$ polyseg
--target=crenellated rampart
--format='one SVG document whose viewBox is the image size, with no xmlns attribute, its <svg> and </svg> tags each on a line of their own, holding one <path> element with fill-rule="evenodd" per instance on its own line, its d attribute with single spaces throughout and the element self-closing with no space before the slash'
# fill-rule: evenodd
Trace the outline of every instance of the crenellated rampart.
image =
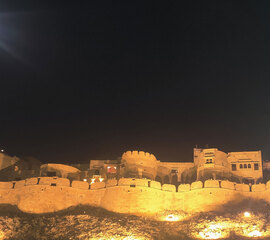
<svg viewBox="0 0 270 240">
<path fill-rule="evenodd" d="M 158 182 L 146 179 L 122 178 L 118 180 L 114 179 L 108 180 L 105 184 L 104 182 L 94 183 L 90 186 L 88 182 L 80 181 L 70 181 L 69 179 L 52 177 L 41 177 L 39 178 L 32 178 L 24 180 L 11 182 L 0 182 L 0 204 L 9 204 L 17 206 L 20 210 L 30 213 L 41 213 L 54 212 L 82 204 L 87 205 L 101 207 L 114 212 L 147 215 L 153 215 L 163 211 L 181 210 L 190 213 L 214 210 L 231 201 L 240 201 L 246 198 L 262 199 L 270 203 L 270 181 L 265 184 L 250 185 L 233 183 L 229 181 L 207 180 L 204 182 L 198 181 L 191 184 L 183 184 L 176 187 L 167 183 L 162 185 Z"/>
<path fill-rule="evenodd" d="M 155 156 L 154 155 L 147 152 L 141 151 L 126 151 L 128 152 L 124 152 L 122 156 L 122 159 L 139 159 L 146 160 L 155 161 L 157 160 Z"/>
</svg>

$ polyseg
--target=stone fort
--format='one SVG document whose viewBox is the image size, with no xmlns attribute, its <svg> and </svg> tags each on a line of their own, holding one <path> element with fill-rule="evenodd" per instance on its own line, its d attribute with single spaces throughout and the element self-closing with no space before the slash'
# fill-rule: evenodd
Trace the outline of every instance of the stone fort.
<svg viewBox="0 0 270 240">
<path fill-rule="evenodd" d="M 90 165 L 90 173 L 103 179 L 103 181 L 72 180 L 68 178 L 69 168 L 65 168 L 64 176 L 46 176 L 32 177 L 16 181 L 0 182 L 0 205 L 7 205 L 17 206 L 19 210 L 29 213 L 44 213 L 55 212 L 81 205 L 85 205 L 103 208 L 113 212 L 133 214 L 159 218 L 163 214 L 169 211 L 179 211 L 191 214 L 219 209 L 225 204 L 232 202 L 239 202 L 247 199 L 262 200 L 270 203 L 270 181 L 263 183 L 259 183 L 263 173 L 263 164 L 260 151 L 240 152 L 225 153 L 215 148 L 201 149 L 195 148 L 194 153 L 194 162 L 174 163 L 158 161 L 154 155 L 145 152 L 131 151 L 125 152 L 120 160 L 91 160 Z M 244 183 L 245 179 L 251 182 Z M 190 183 L 184 182 L 188 180 L 192 181 Z"/>
<path fill-rule="evenodd" d="M 198 148 L 194 148 L 194 158 L 193 162 L 164 162 L 157 160 L 154 155 L 143 151 L 130 151 L 124 152 L 120 160 L 90 160 L 90 170 L 93 175 L 100 175 L 105 179 L 125 177 L 142 178 L 154 180 L 164 184 L 171 184 L 178 185 L 181 183 L 190 183 L 196 181 L 204 181 L 208 179 L 219 180 L 229 180 L 242 183 L 258 183 L 262 181 L 263 175 L 263 166 L 261 154 L 261 151 L 232 152 L 226 153 L 221 151 L 216 148 L 210 148 L 204 149 Z"/>
</svg>

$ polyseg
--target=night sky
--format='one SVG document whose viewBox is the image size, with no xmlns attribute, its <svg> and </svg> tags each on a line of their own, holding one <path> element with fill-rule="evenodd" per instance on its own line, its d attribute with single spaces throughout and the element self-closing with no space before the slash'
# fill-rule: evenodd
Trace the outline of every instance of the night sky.
<svg viewBox="0 0 270 240">
<path fill-rule="evenodd" d="M 264 160 L 270 160 L 270 1 L 161 1 L 1 1 L 0 10 L 0 100 L 1 107 L 0 124 L 0 147 L 5 149 L 8 154 L 19 156 L 33 156 L 44 162 L 75 163 L 86 163 L 91 159 L 115 159 L 128 150 L 143 150 L 152 153 L 161 161 L 191 161 L 193 147 L 216 147 L 224 151 L 262 150 Z"/>
</svg>

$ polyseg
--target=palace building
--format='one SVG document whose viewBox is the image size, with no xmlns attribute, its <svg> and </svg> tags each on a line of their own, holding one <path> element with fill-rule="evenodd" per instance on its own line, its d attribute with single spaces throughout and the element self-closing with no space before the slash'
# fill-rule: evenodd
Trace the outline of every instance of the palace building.
<svg viewBox="0 0 270 240">
<path fill-rule="evenodd" d="M 225 179 L 239 181 L 256 182 L 262 179 L 263 175 L 262 160 L 261 155 L 261 151 L 232 152 L 226 153 L 221 151 L 216 148 L 209 149 L 194 149 L 194 162 L 197 168 L 197 180 L 203 180 L 211 178 L 214 179 Z"/>
<path fill-rule="evenodd" d="M 145 178 L 161 182 L 162 184 L 167 183 L 173 184 L 188 183 L 201 180 L 213 179 L 228 180 L 238 182 L 248 182 L 252 183 L 261 182 L 263 175 L 263 168 L 262 164 L 261 151 L 230 152 L 226 153 L 221 151 L 216 148 L 206 148 L 208 149 L 195 148 L 193 162 L 166 162 L 158 160 L 154 155 L 143 151 L 128 151 L 123 153 L 121 159 L 117 160 L 90 160 L 90 175 L 95 176 L 100 176 L 104 179 L 127 177 L 136 178 Z"/>
</svg>

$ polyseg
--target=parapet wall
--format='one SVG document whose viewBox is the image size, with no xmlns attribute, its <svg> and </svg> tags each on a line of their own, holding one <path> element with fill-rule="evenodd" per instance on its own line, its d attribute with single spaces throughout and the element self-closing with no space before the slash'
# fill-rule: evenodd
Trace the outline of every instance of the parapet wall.
<svg viewBox="0 0 270 240">
<path fill-rule="evenodd" d="M 147 152 L 141 151 L 126 151 L 128 152 L 124 152 L 122 156 L 122 159 L 128 161 L 138 161 L 136 160 L 147 161 L 153 162 L 157 161 L 156 157 L 154 155 Z"/>
<path fill-rule="evenodd" d="M 53 212 L 65 209 L 69 207 L 76 206 L 81 204 L 102 207 L 113 212 L 152 215 L 164 210 L 180 210 L 190 213 L 213 210 L 230 201 L 239 201 L 245 198 L 262 199 L 270 203 L 270 181 L 265 184 L 251 185 L 239 184 L 228 181 L 208 180 L 204 182 L 198 181 L 191 184 L 183 184 L 176 187 L 174 185 L 166 184 L 162 185 L 158 182 L 145 179 L 123 178 L 118 180 L 112 179 L 106 182 L 94 183 L 90 186 L 88 182 L 80 181 L 70 181 L 64 178 L 45 177 L 41 177 L 12 182 L 0 182 L 0 204 L 9 204 L 16 205 L 21 211 L 32 213 L 40 213 Z"/>
<path fill-rule="evenodd" d="M 106 188 L 117 186 L 142 187 L 147 187 L 161 190 L 165 191 L 178 192 L 186 192 L 197 189 L 206 188 L 215 188 L 228 189 L 237 191 L 242 192 L 261 192 L 270 189 L 270 180 L 265 184 L 257 184 L 253 185 L 243 184 L 239 184 L 234 182 L 217 180 L 206 180 L 204 183 L 200 181 L 193 182 L 192 184 L 181 184 L 177 187 L 174 185 L 169 184 L 165 184 L 161 185 L 161 183 L 156 181 L 146 179 L 128 178 L 122 178 L 118 180 L 114 179 L 110 179 L 106 182 L 100 182 L 94 183 L 90 185 L 88 182 L 75 180 L 70 183 L 70 180 L 65 178 L 51 177 L 41 177 L 39 178 L 31 178 L 24 180 L 9 182 L 0 182 L 0 190 L 17 189 L 27 186 L 34 186 L 32 185 L 46 186 L 69 187 L 87 190 Z"/>
</svg>

